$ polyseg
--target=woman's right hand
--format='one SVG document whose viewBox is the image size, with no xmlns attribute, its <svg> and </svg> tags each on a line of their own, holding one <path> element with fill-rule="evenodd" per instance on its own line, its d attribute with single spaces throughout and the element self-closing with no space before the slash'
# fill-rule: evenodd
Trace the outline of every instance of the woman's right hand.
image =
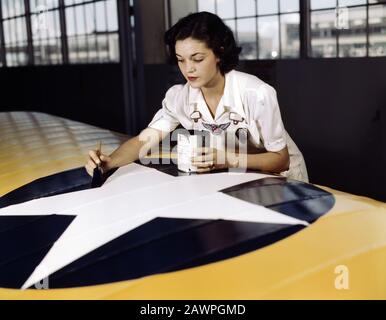
<svg viewBox="0 0 386 320">
<path fill-rule="evenodd" d="M 98 152 L 94 150 L 90 150 L 88 154 L 88 160 L 85 166 L 85 168 L 88 174 L 89 174 L 92 178 L 94 169 L 98 166 L 102 169 L 102 173 L 104 173 L 108 171 L 111 167 L 110 168 L 111 157 L 104 154 L 98 154 Z"/>
</svg>

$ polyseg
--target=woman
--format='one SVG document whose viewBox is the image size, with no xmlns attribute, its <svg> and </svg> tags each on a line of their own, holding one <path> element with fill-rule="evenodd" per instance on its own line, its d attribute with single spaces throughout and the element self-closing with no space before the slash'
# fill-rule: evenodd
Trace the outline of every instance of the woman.
<svg viewBox="0 0 386 320">
<path fill-rule="evenodd" d="M 308 182 L 307 172 L 302 154 L 284 129 L 275 90 L 255 76 L 233 70 L 238 64 L 240 49 L 236 45 L 233 33 L 218 16 L 207 12 L 199 12 L 184 17 L 165 33 L 165 42 L 173 59 L 177 60 L 179 68 L 187 82 L 185 85 L 175 85 L 168 90 L 162 104 L 162 108 L 158 111 L 149 125 L 137 136 L 128 140 L 109 156 L 90 151 L 86 169 L 90 176 L 98 164 L 104 172 L 130 163 L 144 156 L 151 147 L 157 144 L 180 124 L 186 129 L 203 130 L 211 131 L 212 135 L 217 135 L 223 131 L 231 135 L 237 133 L 239 129 L 247 129 L 249 143 L 255 148 L 255 152 L 249 152 L 242 157 L 245 161 L 240 162 L 241 156 L 233 150 L 212 147 L 200 149 L 198 155 L 192 159 L 192 164 L 198 168 L 197 172 L 206 172 L 218 169 L 239 167 L 266 172 L 279 173 L 284 176 Z"/>
</svg>

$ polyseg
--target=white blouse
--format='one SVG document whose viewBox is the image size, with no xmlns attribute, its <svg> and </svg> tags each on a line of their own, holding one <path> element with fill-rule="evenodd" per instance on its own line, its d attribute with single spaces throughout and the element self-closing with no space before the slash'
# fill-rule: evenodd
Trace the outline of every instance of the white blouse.
<svg viewBox="0 0 386 320">
<path fill-rule="evenodd" d="M 274 152 L 281 151 L 287 144 L 290 157 L 290 169 L 280 174 L 286 177 L 308 182 L 308 176 L 303 156 L 284 128 L 275 89 L 255 76 L 234 70 L 225 74 L 225 84 L 224 93 L 217 107 L 215 117 L 211 114 L 200 89 L 191 87 L 188 82 L 184 85 L 175 85 L 168 90 L 162 103 L 162 107 L 155 115 L 148 127 L 171 133 L 180 123 L 187 130 L 211 130 L 214 134 L 223 130 L 229 132 L 235 131 L 239 128 L 247 128 L 249 133 L 250 141 L 256 148 Z"/>
</svg>

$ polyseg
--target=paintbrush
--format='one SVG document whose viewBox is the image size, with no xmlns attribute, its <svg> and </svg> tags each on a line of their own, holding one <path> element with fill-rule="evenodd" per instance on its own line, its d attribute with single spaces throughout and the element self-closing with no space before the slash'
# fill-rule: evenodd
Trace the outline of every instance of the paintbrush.
<svg viewBox="0 0 386 320">
<path fill-rule="evenodd" d="M 103 183 L 104 182 L 102 169 L 100 163 L 97 163 L 97 167 L 94 168 L 93 173 L 91 184 L 91 188 L 93 188 L 100 187 Z M 97 144 L 97 146 L 96 153 L 99 158 L 102 153 L 102 143 L 100 139 Z"/>
</svg>

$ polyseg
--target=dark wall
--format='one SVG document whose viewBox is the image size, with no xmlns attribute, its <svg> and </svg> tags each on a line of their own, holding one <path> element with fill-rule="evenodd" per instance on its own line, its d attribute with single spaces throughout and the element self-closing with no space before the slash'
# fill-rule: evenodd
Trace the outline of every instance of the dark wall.
<svg viewBox="0 0 386 320">
<path fill-rule="evenodd" d="M 301 147 L 309 167 L 311 181 L 355 193 L 369 195 L 386 200 L 386 160 L 385 156 L 386 144 L 385 136 L 386 122 L 386 59 L 331 59 L 285 62 L 278 62 L 276 72 L 277 89 L 282 110 L 288 129 Z"/>
<path fill-rule="evenodd" d="M 50 66 L 33 67 L 0 68 L 0 111 L 13 111 L 20 110 L 39 111 L 61 116 L 117 131 L 124 132 L 124 119 L 121 70 L 119 64 L 94 64 L 90 65 Z"/>
</svg>

